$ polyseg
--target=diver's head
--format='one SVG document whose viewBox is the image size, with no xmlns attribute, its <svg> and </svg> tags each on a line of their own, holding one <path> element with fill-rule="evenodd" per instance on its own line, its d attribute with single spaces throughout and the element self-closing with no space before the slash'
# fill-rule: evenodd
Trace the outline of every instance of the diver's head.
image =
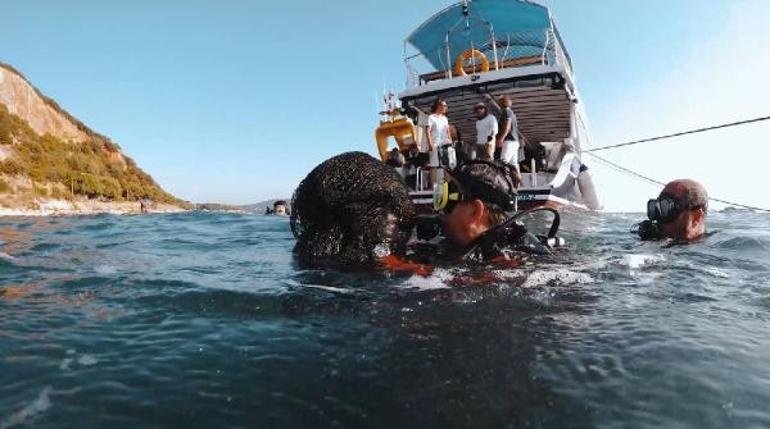
<svg viewBox="0 0 770 429">
<path fill-rule="evenodd" d="M 664 238 L 670 238 L 683 241 L 691 241 L 700 238 L 705 232 L 705 220 L 708 207 L 708 196 L 704 187 L 697 182 L 686 179 L 681 179 L 670 182 L 666 185 L 657 199 L 648 200 L 647 211 L 648 217 L 651 221 L 656 222 L 660 235 Z"/>
<path fill-rule="evenodd" d="M 435 205 L 444 213 L 442 220 L 444 235 L 457 246 L 464 247 L 489 230 L 503 223 L 507 217 L 507 213 L 515 209 L 516 189 L 513 183 L 511 167 L 504 164 L 476 160 L 460 165 L 450 174 L 447 181 L 438 186 L 442 187 L 435 195 L 438 200 Z"/>
<path fill-rule="evenodd" d="M 486 104 L 482 102 L 478 102 L 474 107 L 474 113 L 477 119 L 481 119 L 485 118 L 488 114 L 488 109 Z"/>
<path fill-rule="evenodd" d="M 414 209 L 408 189 L 395 171 L 378 160 L 362 152 L 349 152 L 334 157 L 320 164 L 306 176 L 295 191 L 292 202 L 291 227 L 296 239 L 294 252 L 300 265 L 304 268 L 331 268 L 352 270 L 376 268 L 381 258 L 392 253 L 403 253 L 414 224 Z"/>
</svg>

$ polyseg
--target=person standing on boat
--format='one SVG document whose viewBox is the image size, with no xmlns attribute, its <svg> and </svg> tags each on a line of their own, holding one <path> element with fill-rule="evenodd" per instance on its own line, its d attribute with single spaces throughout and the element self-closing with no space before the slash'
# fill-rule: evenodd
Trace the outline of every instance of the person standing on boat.
<svg viewBox="0 0 770 429">
<path fill-rule="evenodd" d="M 443 145 L 451 143 L 448 119 L 446 115 L 448 110 L 448 104 L 442 98 L 437 98 L 432 107 L 432 112 L 428 119 L 425 138 L 427 145 L 423 145 L 422 149 L 429 152 L 430 181 L 432 187 L 436 180 L 436 168 L 439 167 L 439 148 Z"/>
<path fill-rule="evenodd" d="M 476 118 L 476 145 L 471 147 L 471 152 L 468 154 L 471 160 L 479 159 L 490 161 L 494 159 L 494 154 L 496 146 L 496 139 L 498 132 L 498 123 L 495 117 L 488 112 L 488 106 L 484 103 L 479 103 L 474 106 L 474 111 Z"/>
<path fill-rule="evenodd" d="M 518 124 L 516 116 L 512 109 L 512 100 L 507 96 L 502 96 L 498 99 L 498 103 L 502 109 L 499 124 L 500 131 L 497 140 L 497 146 L 501 148 L 500 157 L 501 161 L 509 165 L 513 166 L 520 181 L 520 177 L 518 155 L 520 145 L 518 137 Z"/>
</svg>

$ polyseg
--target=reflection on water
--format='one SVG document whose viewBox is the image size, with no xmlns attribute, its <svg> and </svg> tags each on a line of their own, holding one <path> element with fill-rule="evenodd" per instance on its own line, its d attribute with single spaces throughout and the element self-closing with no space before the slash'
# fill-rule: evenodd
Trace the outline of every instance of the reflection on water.
<svg viewBox="0 0 770 429">
<path fill-rule="evenodd" d="M 0 219 L 0 427 L 47 427 L 80 426 L 86 417 L 91 427 L 118 426 L 375 427 L 725 427 L 770 426 L 770 342 L 768 338 L 770 217 L 751 214 L 712 215 L 710 223 L 719 232 L 700 245 L 663 248 L 653 243 L 641 244 L 626 232 L 634 215 L 568 214 L 563 228 L 571 247 L 555 261 L 533 261 L 516 270 L 495 272 L 494 283 L 454 281 L 474 274 L 456 269 L 439 269 L 429 278 L 299 271 L 291 261 L 292 238 L 285 218 L 227 214 L 176 214 L 172 215 Z"/>
</svg>

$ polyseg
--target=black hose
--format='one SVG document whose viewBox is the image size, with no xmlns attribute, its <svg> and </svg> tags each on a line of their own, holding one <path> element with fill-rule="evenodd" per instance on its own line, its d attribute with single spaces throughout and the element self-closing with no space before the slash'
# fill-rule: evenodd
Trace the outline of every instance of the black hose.
<svg viewBox="0 0 770 429">
<path fill-rule="evenodd" d="M 554 238 L 558 232 L 560 225 L 560 213 L 556 209 L 549 207 L 537 207 L 530 209 L 519 212 L 510 219 L 501 225 L 510 225 L 510 223 L 515 221 L 525 215 L 533 213 L 539 211 L 547 211 L 553 213 L 554 219 L 548 233 L 547 238 Z"/>
<path fill-rule="evenodd" d="M 462 257 L 464 259 L 478 248 L 483 242 L 496 235 L 503 233 L 506 229 L 510 228 L 515 224 L 517 220 L 526 215 L 541 211 L 546 211 L 551 212 L 554 216 L 552 223 L 547 236 L 548 239 L 555 238 L 560 225 L 560 213 L 556 210 L 550 207 L 537 207 L 525 210 L 517 213 L 501 224 L 491 229 L 483 234 L 466 247 Z M 524 236 L 526 231 L 522 225 L 517 228 L 520 231 L 524 230 Z M 551 248 L 545 246 L 549 254 Z"/>
</svg>

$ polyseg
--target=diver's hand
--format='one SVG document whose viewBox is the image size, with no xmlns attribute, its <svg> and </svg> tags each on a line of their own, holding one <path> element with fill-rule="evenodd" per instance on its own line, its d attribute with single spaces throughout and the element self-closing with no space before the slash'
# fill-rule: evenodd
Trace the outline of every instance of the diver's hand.
<svg viewBox="0 0 770 429">
<path fill-rule="evenodd" d="M 380 258 L 380 265 L 385 271 L 396 272 L 402 272 L 414 274 L 424 277 L 428 277 L 433 271 L 433 267 L 423 264 L 415 263 L 401 258 L 395 255 L 388 255 Z"/>
</svg>

